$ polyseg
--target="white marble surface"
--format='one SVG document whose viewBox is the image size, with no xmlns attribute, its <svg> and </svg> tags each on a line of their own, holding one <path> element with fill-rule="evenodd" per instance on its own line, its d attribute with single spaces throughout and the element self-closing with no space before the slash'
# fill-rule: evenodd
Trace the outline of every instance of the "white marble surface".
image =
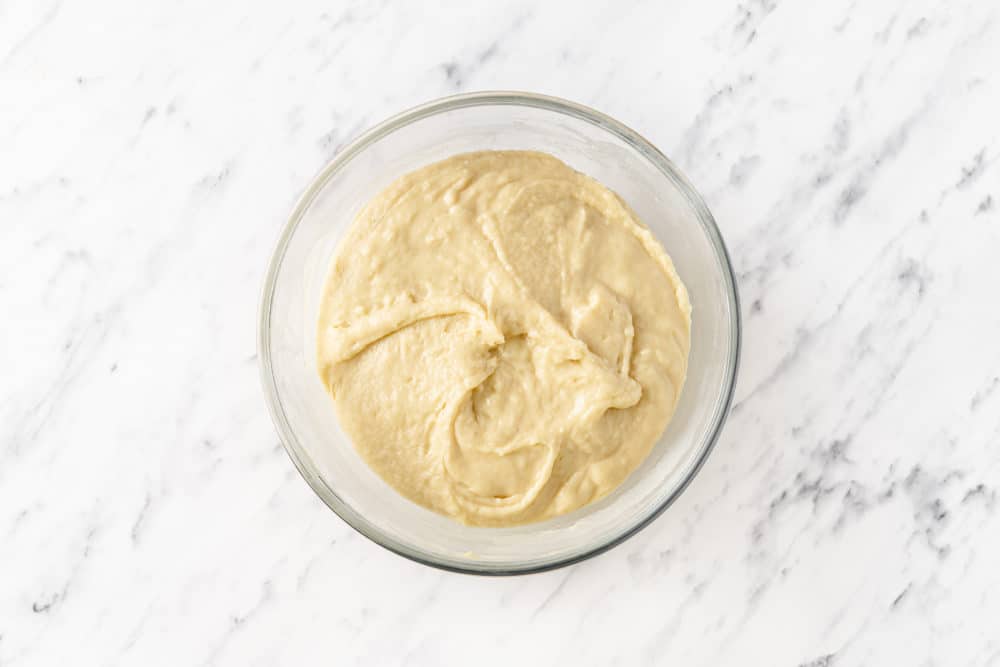
<svg viewBox="0 0 1000 667">
<path fill-rule="evenodd" d="M 430 14 L 411 2 L 293 3 L 0 0 L 0 611 L 0 665 L 555 664 L 806 665 L 1000 665 L 1000 7 L 994 2 L 895 1 L 457 2 Z M 459 90 L 522 88 L 572 98 L 616 116 L 654 141 L 688 173 L 715 212 L 739 271 L 746 341 L 735 411 L 708 465 L 680 501 L 638 537 L 589 562 L 546 574 L 499 580 L 440 573 L 392 555 L 354 533 L 313 495 L 282 451 L 265 410 L 255 358 L 255 316 L 264 267 L 285 215 L 310 178 L 349 138 L 393 112 Z"/>
</svg>

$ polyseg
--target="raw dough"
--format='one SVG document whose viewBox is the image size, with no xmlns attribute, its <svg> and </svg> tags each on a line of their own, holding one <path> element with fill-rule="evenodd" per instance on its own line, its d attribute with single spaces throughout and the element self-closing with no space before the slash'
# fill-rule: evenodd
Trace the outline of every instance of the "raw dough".
<svg viewBox="0 0 1000 667">
<path fill-rule="evenodd" d="M 669 422 L 685 379 L 690 338 L 690 306 L 687 293 L 664 249 L 616 194 L 550 155 L 522 150 L 460 154 L 401 177 L 363 208 L 339 247 L 321 300 L 317 368 L 334 401 L 340 422 L 367 463 L 400 493 L 421 505 L 470 525 L 506 526 L 541 520 L 576 509 L 613 491 L 644 459 Z"/>
</svg>

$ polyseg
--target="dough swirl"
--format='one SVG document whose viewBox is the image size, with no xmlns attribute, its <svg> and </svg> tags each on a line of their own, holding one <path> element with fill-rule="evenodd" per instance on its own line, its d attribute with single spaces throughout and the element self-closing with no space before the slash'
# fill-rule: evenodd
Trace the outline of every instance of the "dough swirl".
<svg viewBox="0 0 1000 667">
<path fill-rule="evenodd" d="M 576 509 L 611 492 L 641 463 L 668 424 L 685 379 L 690 337 L 690 304 L 669 256 L 637 217 L 612 191 L 547 154 L 521 151 L 465 153 L 425 167 L 396 180 L 361 211 L 338 248 L 321 301 L 317 364 L 344 428 L 367 463 L 401 494 L 424 506 L 468 524 L 502 526 L 537 521 Z"/>
</svg>

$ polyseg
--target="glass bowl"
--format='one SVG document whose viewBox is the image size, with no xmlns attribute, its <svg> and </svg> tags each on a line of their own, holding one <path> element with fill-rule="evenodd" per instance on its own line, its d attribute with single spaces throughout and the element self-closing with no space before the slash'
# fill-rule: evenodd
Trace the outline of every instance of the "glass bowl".
<svg viewBox="0 0 1000 667">
<path fill-rule="evenodd" d="M 461 572 L 502 575 L 542 571 L 579 561 L 615 546 L 647 525 L 679 496 L 703 464 L 721 431 L 733 394 L 740 347 L 740 322 L 736 284 L 728 255 L 716 225 L 703 200 L 674 165 L 638 133 L 599 112 L 568 101 L 528 93 L 490 92 L 447 97 L 409 110 L 369 130 L 340 152 L 318 175 L 293 210 L 272 256 L 263 291 L 259 327 L 259 361 L 269 408 L 281 440 L 297 468 L 319 497 L 350 526 L 389 550 L 427 565 Z M 648 457 L 617 490 L 597 502 L 552 520 L 509 528 L 468 527 L 419 506 L 401 496 L 366 465 L 340 427 L 315 367 L 318 301 L 334 249 L 359 209 L 399 175 L 458 153 L 489 149 L 527 149 L 548 152 L 617 192 L 661 240 L 688 289 L 692 306 L 692 336 L 687 380 L 672 421 Z"/>
</svg>

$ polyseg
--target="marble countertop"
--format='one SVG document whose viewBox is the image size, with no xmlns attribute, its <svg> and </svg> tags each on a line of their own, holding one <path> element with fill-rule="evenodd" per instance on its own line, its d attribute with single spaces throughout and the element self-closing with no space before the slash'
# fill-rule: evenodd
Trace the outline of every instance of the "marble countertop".
<svg viewBox="0 0 1000 667">
<path fill-rule="evenodd" d="M 0 3 L 0 443 L 0 665 L 540 664 L 843 665 L 1000 665 L 1000 7 L 993 1 L 780 2 L 454 2 L 429 14 L 414 3 L 67 2 Z M 311 177 L 352 137 L 390 114 L 439 96 L 477 89 L 524 89 L 570 98 L 615 116 L 650 138 L 690 176 L 718 218 L 739 275 L 746 339 L 734 411 L 711 459 L 683 497 L 648 529 L 606 555 L 554 572 L 505 580 L 456 575 L 413 564 L 370 543 L 332 514 L 302 481 L 280 445 L 265 409 L 255 353 L 257 302 L 265 266 L 285 216 Z"/>
</svg>

